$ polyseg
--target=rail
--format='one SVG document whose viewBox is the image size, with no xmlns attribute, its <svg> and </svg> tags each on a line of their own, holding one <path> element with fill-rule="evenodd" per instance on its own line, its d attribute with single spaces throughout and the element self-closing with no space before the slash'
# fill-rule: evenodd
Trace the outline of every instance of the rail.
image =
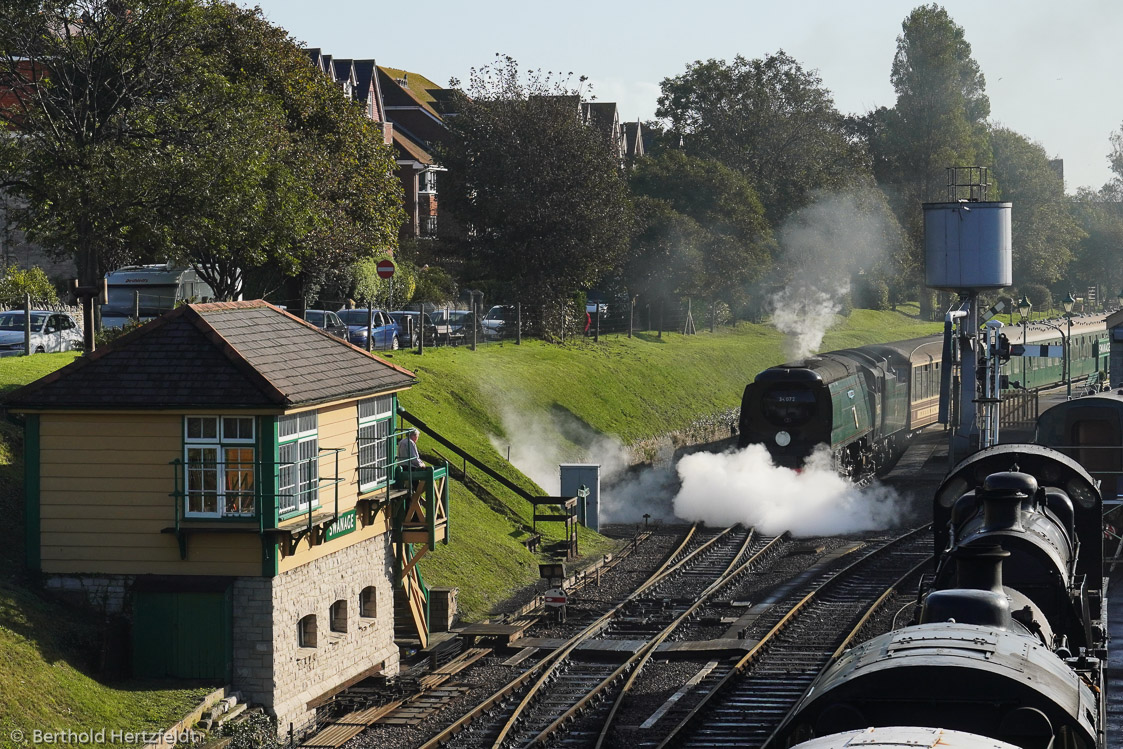
<svg viewBox="0 0 1123 749">
<path fill-rule="evenodd" d="M 926 534 L 932 526 L 928 524 L 904 534 L 846 566 L 802 598 L 725 674 L 679 722 L 658 745 L 658 749 L 666 749 L 681 742 L 690 726 L 710 707 L 717 696 L 725 692 L 731 684 L 763 658 L 765 654 L 777 640 L 779 635 L 816 601 L 821 594 L 841 584 L 861 567 L 889 553 L 897 546 L 915 542 L 919 538 L 927 542 Z M 925 564 L 931 557 L 926 554 Z"/>
<path fill-rule="evenodd" d="M 595 632 L 599 632 L 606 622 L 620 610 L 626 603 L 665 578 L 675 569 L 697 554 L 698 550 L 679 560 L 699 528 L 696 523 L 685 535 L 681 543 L 652 574 L 623 601 L 547 655 L 537 664 L 503 686 L 470 711 L 422 745 L 421 749 L 436 749 L 450 741 L 478 717 L 528 682 L 541 670 L 547 667 L 564 651 L 571 650 L 573 646 Z M 723 533 L 706 542 L 706 547 L 732 529 L 726 529 Z"/>
</svg>

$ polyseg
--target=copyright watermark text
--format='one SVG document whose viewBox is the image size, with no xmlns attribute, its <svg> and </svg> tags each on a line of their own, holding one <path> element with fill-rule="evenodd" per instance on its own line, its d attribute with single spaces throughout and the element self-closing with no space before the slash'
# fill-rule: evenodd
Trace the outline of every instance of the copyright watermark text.
<svg viewBox="0 0 1123 749">
<path fill-rule="evenodd" d="M 131 744 L 148 745 L 152 744 L 171 746 L 181 743 L 190 743 L 197 739 L 202 738 L 203 734 L 189 729 L 182 731 L 133 731 L 105 729 L 71 730 L 45 730 L 37 729 L 25 731 L 21 729 L 13 729 L 8 736 L 16 745 L 33 747 L 46 746 L 104 746 L 108 744 Z"/>
</svg>

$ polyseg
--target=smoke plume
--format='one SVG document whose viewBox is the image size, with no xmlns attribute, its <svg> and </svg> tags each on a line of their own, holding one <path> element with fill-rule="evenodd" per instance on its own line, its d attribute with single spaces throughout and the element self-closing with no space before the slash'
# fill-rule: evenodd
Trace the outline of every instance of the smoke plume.
<svg viewBox="0 0 1123 749">
<path fill-rule="evenodd" d="M 818 351 L 824 335 L 843 306 L 842 302 L 850 290 L 850 279 L 855 273 L 871 271 L 887 256 L 888 240 L 894 233 L 887 210 L 875 192 L 859 192 L 827 195 L 792 215 L 777 232 L 781 250 L 780 267 L 792 270 L 784 289 L 771 297 L 769 304 L 774 326 L 785 334 L 784 351 L 789 361 L 804 359 Z"/>
<path fill-rule="evenodd" d="M 829 449 L 824 445 L 813 455 L 801 472 L 774 466 L 764 445 L 754 444 L 738 451 L 723 453 L 698 453 L 683 457 L 677 465 L 682 485 L 673 502 L 676 516 L 689 521 L 701 521 L 719 527 L 740 523 L 770 535 L 789 530 L 796 536 L 832 535 L 887 528 L 895 525 L 902 509 L 900 498 L 894 491 L 879 485 L 861 489 L 832 471 Z"/>
</svg>

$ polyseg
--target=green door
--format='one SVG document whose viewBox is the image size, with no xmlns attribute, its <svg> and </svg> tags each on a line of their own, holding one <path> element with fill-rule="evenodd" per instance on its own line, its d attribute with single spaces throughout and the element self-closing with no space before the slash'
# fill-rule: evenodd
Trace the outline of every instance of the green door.
<svg viewBox="0 0 1123 749">
<path fill-rule="evenodd" d="M 232 636 L 231 595 L 229 589 L 222 592 L 135 592 L 133 598 L 133 673 L 138 676 L 154 678 L 179 678 L 218 681 L 227 681 L 231 678 Z"/>
</svg>

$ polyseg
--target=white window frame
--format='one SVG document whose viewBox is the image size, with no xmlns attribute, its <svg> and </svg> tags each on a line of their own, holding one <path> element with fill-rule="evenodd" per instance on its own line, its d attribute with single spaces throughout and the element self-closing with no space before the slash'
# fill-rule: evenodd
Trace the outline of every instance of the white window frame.
<svg viewBox="0 0 1123 749">
<path fill-rule="evenodd" d="M 388 476 L 388 468 L 390 461 L 388 441 L 393 433 L 393 422 L 395 398 L 394 394 L 370 397 L 359 401 L 356 407 L 358 416 L 357 441 L 358 482 L 360 493 L 370 491 L 385 486 Z M 382 423 L 386 425 L 384 434 L 377 434 Z M 373 438 L 381 440 L 381 448 L 378 442 L 372 444 L 368 441 Z M 374 451 L 373 462 L 369 461 L 372 449 Z M 368 433 L 364 435 L 364 430 L 373 430 L 375 434 Z M 378 455 L 380 448 L 384 454 Z"/>
<path fill-rule="evenodd" d="M 320 506 L 319 483 L 318 411 L 309 411 L 279 416 L 277 420 L 278 428 L 278 514 L 282 518 Z M 291 501 L 285 496 L 291 487 L 296 495 L 296 505 L 282 508 L 279 503 Z M 282 437 L 283 424 L 293 421 L 297 422 L 296 431 Z M 281 455 L 288 446 L 295 448 L 295 460 L 287 460 Z M 295 483 L 287 484 L 286 473 L 292 470 Z M 312 468 L 310 473 L 301 476 L 301 468 L 304 464 Z M 307 496 L 310 501 L 303 501 Z"/>
<path fill-rule="evenodd" d="M 250 463 L 256 465 L 256 421 L 253 416 L 235 415 L 186 415 L 183 422 L 184 458 L 183 488 L 184 518 L 212 519 L 217 518 L 255 518 L 258 505 L 256 481 L 254 481 L 254 511 L 249 513 L 227 513 L 225 509 L 227 478 L 226 448 L 248 448 L 252 451 Z M 213 465 L 215 508 L 213 512 L 191 511 L 190 504 L 193 464 L 197 466 L 201 461 L 191 461 L 192 450 L 214 450 L 214 461 L 205 461 L 202 465 Z M 226 433 L 226 419 L 247 420 L 250 426 L 250 437 L 231 436 Z M 213 436 L 191 436 L 192 421 L 201 424 L 210 421 L 214 428 Z"/>
</svg>

